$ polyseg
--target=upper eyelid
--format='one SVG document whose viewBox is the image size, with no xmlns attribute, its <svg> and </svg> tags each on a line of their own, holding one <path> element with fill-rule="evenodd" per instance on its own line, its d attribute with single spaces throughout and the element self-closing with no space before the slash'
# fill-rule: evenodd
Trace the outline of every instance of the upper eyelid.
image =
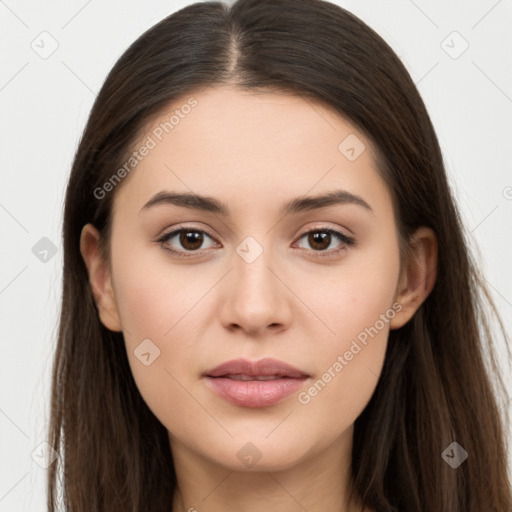
<svg viewBox="0 0 512 512">
<path fill-rule="evenodd" d="M 191 226 L 184 226 L 182 227 L 174 228 L 169 231 L 164 233 L 158 237 L 158 240 L 162 240 L 163 238 L 167 238 L 171 236 L 172 235 L 174 236 L 181 232 L 186 231 L 194 231 L 206 234 L 207 235 L 211 238 L 216 241 L 216 237 L 211 234 L 206 230 L 202 228 L 198 228 Z"/>
</svg>

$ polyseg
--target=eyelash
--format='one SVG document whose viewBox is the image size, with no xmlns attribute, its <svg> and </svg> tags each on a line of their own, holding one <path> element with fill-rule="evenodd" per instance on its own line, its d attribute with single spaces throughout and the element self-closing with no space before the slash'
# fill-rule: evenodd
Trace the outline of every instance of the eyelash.
<svg viewBox="0 0 512 512">
<path fill-rule="evenodd" d="M 346 249 L 346 246 L 351 247 L 356 245 L 356 242 L 354 238 L 350 237 L 339 231 L 332 228 L 325 228 L 319 227 L 302 233 L 297 239 L 298 240 L 311 233 L 327 233 L 335 236 L 345 245 L 333 250 L 327 251 L 311 251 L 316 253 L 319 258 L 330 257 Z M 168 251 L 176 256 L 184 258 L 195 257 L 199 251 L 177 251 L 164 244 L 176 235 L 183 232 L 190 232 L 206 234 L 208 236 L 213 240 L 216 239 L 206 231 L 191 227 L 189 228 L 183 227 L 165 234 L 157 240 L 164 250 Z"/>
</svg>

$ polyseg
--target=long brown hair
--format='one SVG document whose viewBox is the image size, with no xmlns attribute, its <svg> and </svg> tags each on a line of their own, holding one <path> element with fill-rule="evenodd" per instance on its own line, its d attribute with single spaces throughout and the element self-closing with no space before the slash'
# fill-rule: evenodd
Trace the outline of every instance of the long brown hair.
<svg viewBox="0 0 512 512">
<path fill-rule="evenodd" d="M 111 70 L 96 99 L 76 154 L 66 193 L 63 229 L 64 262 L 62 304 L 58 342 L 53 369 L 51 413 L 48 441 L 61 455 L 48 472 L 48 505 L 51 512 L 57 511 L 60 493 L 66 512 L 169 511 L 176 480 L 167 431 L 150 411 L 138 391 L 129 367 L 122 333 L 111 332 L 101 324 L 79 248 L 81 228 L 91 221 L 101 233 L 108 256 L 112 200 L 120 186 L 99 200 L 94 194 L 125 161 L 146 123 L 170 102 L 207 86 L 227 84 L 255 92 L 282 91 L 321 101 L 356 125 L 377 148 L 379 170 L 392 192 L 396 221 L 403 241 L 419 226 L 428 226 L 435 231 L 439 244 L 437 279 L 433 290 L 406 326 L 390 332 L 384 369 L 370 402 L 355 423 L 352 468 L 354 488 L 364 505 L 380 512 L 491 512 L 512 511 L 512 500 L 505 441 L 507 409 L 498 399 L 509 400 L 496 362 L 490 312 L 498 319 L 499 332 L 508 338 L 472 254 L 447 178 L 438 141 L 424 103 L 403 64 L 381 37 L 356 17 L 340 7 L 322 0 L 238 0 L 231 6 L 218 2 L 199 2 L 179 10 L 147 31 L 129 47 Z M 454 441 L 469 453 L 467 459 L 454 470 L 441 454 Z"/>
</svg>

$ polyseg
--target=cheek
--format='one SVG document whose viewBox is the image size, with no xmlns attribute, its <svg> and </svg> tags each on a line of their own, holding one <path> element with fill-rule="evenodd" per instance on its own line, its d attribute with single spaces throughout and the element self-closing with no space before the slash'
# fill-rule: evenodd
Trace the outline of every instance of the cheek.
<svg viewBox="0 0 512 512">
<path fill-rule="evenodd" d="M 387 240 L 383 237 L 370 245 L 348 252 L 337 268 L 324 268 L 317 272 L 314 280 L 303 281 L 297 292 L 325 324 L 330 329 L 322 329 L 322 339 L 326 340 L 330 346 L 335 346 L 340 350 L 347 350 L 350 341 L 378 322 L 377 327 L 382 331 L 381 315 L 388 313 L 388 317 L 395 315 L 392 306 L 399 274 L 399 255 L 397 243 L 394 239 Z M 390 319 L 386 318 L 386 328 Z M 302 281 L 297 279 L 297 284 Z"/>
<path fill-rule="evenodd" d="M 116 255 L 113 251 L 114 278 L 117 304 L 124 331 L 132 343 L 148 338 L 162 341 L 181 328 L 184 323 L 191 324 L 198 316 L 197 312 L 202 298 L 215 284 L 218 278 L 206 269 L 202 272 L 191 266 L 171 263 L 164 249 L 157 247 L 150 247 L 133 248 L 128 252 L 120 245 Z"/>
<path fill-rule="evenodd" d="M 138 251 L 132 248 L 129 253 L 121 248 L 112 255 L 116 301 L 122 325 L 128 359 L 136 383 L 143 397 L 154 413 L 169 406 L 163 403 L 167 395 L 181 396 L 179 384 L 170 376 L 176 374 L 176 364 L 183 362 L 184 354 L 189 362 L 196 360 L 193 352 L 199 350 L 193 343 L 194 333 L 204 315 L 202 298 L 219 278 L 209 274 L 198 278 L 197 271 L 186 270 L 185 266 L 165 264 L 165 255 L 158 255 L 158 251 Z"/>
<path fill-rule="evenodd" d="M 389 322 L 395 311 L 389 307 L 390 303 L 388 289 L 382 290 L 377 287 L 369 285 L 367 289 L 356 288 L 359 292 L 339 302 L 336 309 L 337 315 L 330 315 L 330 326 L 336 334 L 322 339 L 315 348 L 315 366 L 318 371 L 311 380 L 310 384 L 297 397 L 297 401 L 307 412 L 308 418 L 316 418 L 316 423 L 310 427 L 316 431 L 317 436 L 331 439 L 351 425 L 361 413 L 366 406 L 374 392 L 384 363 L 389 332 Z"/>
<path fill-rule="evenodd" d="M 340 422 L 353 422 L 366 406 L 374 391 L 384 362 L 391 320 L 400 306 L 392 303 L 399 272 L 399 255 L 397 247 L 392 244 L 382 243 L 367 250 L 358 252 L 350 261 L 346 261 L 337 272 L 333 272 L 328 280 L 323 280 L 321 290 L 315 287 L 308 293 L 309 300 L 319 317 L 325 320 L 331 332 L 322 337 L 315 349 L 316 366 L 319 370 L 308 388 L 298 397 L 298 401 L 309 410 L 313 417 L 324 414 L 328 409 L 332 415 L 333 435 L 340 427 Z"/>
</svg>

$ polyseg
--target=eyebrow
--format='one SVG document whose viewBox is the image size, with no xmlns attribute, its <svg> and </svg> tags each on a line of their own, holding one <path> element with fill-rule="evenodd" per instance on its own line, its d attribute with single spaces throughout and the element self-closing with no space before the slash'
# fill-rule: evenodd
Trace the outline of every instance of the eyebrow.
<svg viewBox="0 0 512 512">
<path fill-rule="evenodd" d="M 337 190 L 315 196 L 299 197 L 292 200 L 283 205 L 280 211 L 282 216 L 318 209 L 339 204 L 343 205 L 348 204 L 358 205 L 373 213 L 371 206 L 361 197 L 344 190 Z M 139 213 L 158 205 L 174 205 L 186 208 L 214 213 L 226 216 L 230 215 L 229 207 L 220 201 L 212 197 L 199 195 L 191 193 L 180 193 L 165 191 L 160 191 L 151 198 L 141 209 Z"/>
</svg>

